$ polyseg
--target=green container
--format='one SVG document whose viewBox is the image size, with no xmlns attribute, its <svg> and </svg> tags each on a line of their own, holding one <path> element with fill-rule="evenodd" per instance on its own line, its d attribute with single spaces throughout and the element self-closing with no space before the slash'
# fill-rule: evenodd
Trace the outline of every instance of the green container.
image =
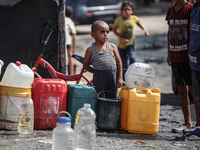
<svg viewBox="0 0 200 150">
<path fill-rule="evenodd" d="M 91 104 L 91 108 L 96 114 L 97 108 L 97 94 L 95 88 L 92 86 L 85 85 L 79 84 L 69 84 L 68 87 L 68 91 L 67 96 L 68 94 L 67 103 L 67 110 L 71 115 L 71 123 L 73 128 L 75 120 L 76 114 L 76 113 L 78 110 L 78 109 L 83 107 L 84 103 L 88 103 Z"/>
</svg>

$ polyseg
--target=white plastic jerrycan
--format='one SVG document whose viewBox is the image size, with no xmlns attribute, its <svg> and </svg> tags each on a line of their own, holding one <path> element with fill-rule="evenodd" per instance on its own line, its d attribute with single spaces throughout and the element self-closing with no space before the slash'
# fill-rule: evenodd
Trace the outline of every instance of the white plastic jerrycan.
<svg viewBox="0 0 200 150">
<path fill-rule="evenodd" d="M 125 74 L 125 81 L 126 85 L 130 88 L 151 88 L 153 85 L 155 78 L 155 70 L 150 64 L 140 63 L 132 63 L 128 68 Z"/>
<path fill-rule="evenodd" d="M 1 73 L 1 69 L 4 64 L 4 63 L 1 59 L 0 62 L 0 75 Z"/>
<path fill-rule="evenodd" d="M 18 61 L 15 63 L 10 63 L 7 67 L 5 72 L 1 81 L 1 85 L 6 86 L 14 87 L 25 88 L 30 88 L 34 78 L 34 74 L 32 70 L 26 65 L 24 64 L 20 64 L 22 63 Z"/>
</svg>

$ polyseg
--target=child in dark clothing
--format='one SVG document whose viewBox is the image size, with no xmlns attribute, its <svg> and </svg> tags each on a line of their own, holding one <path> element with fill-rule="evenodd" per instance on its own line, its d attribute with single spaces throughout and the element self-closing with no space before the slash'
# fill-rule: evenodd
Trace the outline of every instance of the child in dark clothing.
<svg viewBox="0 0 200 150">
<path fill-rule="evenodd" d="M 177 132 L 181 132 L 184 130 L 190 130 L 192 129 L 192 125 L 190 109 L 189 92 L 190 92 L 193 97 L 193 99 L 196 106 L 197 101 L 193 95 L 192 86 L 191 69 L 188 54 L 188 53 L 190 26 L 190 11 L 192 6 L 193 5 L 185 0 L 172 0 L 176 3 L 169 8 L 166 18 L 168 22 L 169 27 L 168 32 L 168 55 L 167 62 L 170 67 L 171 65 L 173 75 L 174 75 L 176 83 L 178 87 L 178 89 L 179 97 L 183 114 L 185 123 L 179 127 L 177 128 L 172 129 L 172 132 L 177 133 Z M 197 114 L 197 121 L 196 125 L 199 124 L 199 118 Z M 195 107 L 197 113 L 197 107 Z"/>
<path fill-rule="evenodd" d="M 190 63 L 192 71 L 192 75 L 193 91 L 194 96 L 196 100 L 195 103 L 196 112 L 197 120 L 194 131 L 192 131 L 192 134 L 197 135 L 199 138 L 200 136 L 200 97 L 200 42 L 199 44 L 200 36 L 200 0 L 196 0 L 196 3 L 192 6 L 190 16 L 190 39 L 188 51 L 190 60 Z"/>
</svg>

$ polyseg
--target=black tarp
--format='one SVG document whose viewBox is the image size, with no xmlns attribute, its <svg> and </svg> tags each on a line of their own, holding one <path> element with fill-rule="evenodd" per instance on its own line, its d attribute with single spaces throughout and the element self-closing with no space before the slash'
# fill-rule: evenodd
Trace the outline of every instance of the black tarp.
<svg viewBox="0 0 200 150">
<path fill-rule="evenodd" d="M 50 26 L 57 25 L 58 21 L 58 7 L 55 1 L 51 0 L 22 0 L 15 5 L 11 7 L 0 6 L 0 58 L 4 63 L 4 64 L 0 78 L 1 79 L 6 68 L 9 63 L 19 61 L 24 64 L 26 64 L 30 67 L 34 62 L 39 54 L 42 53 L 43 46 L 41 43 L 41 36 L 43 32 L 44 25 L 49 21 L 51 21 Z M 56 69 L 57 65 L 57 60 L 58 38 L 58 32 L 52 33 L 52 35 L 46 48 L 46 52 L 43 57 Z M 38 71 L 41 76 L 45 78 L 50 77 L 48 73 L 41 67 Z"/>
</svg>

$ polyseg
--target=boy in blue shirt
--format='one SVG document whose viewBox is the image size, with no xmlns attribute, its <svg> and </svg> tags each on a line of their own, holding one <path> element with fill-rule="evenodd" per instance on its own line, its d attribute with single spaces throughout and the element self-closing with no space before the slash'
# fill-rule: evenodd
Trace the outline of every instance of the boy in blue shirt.
<svg viewBox="0 0 200 150">
<path fill-rule="evenodd" d="M 199 43 L 200 39 L 200 0 L 196 0 L 196 2 L 192 7 L 190 17 L 191 15 L 190 22 L 190 39 L 188 53 L 189 53 L 189 57 L 191 64 L 192 74 L 193 92 L 194 96 L 197 101 L 193 101 L 195 102 L 195 106 L 197 118 L 197 122 L 195 128 L 196 128 L 192 133 L 200 137 L 200 104 L 199 106 L 200 100 L 200 41 Z"/>
</svg>

